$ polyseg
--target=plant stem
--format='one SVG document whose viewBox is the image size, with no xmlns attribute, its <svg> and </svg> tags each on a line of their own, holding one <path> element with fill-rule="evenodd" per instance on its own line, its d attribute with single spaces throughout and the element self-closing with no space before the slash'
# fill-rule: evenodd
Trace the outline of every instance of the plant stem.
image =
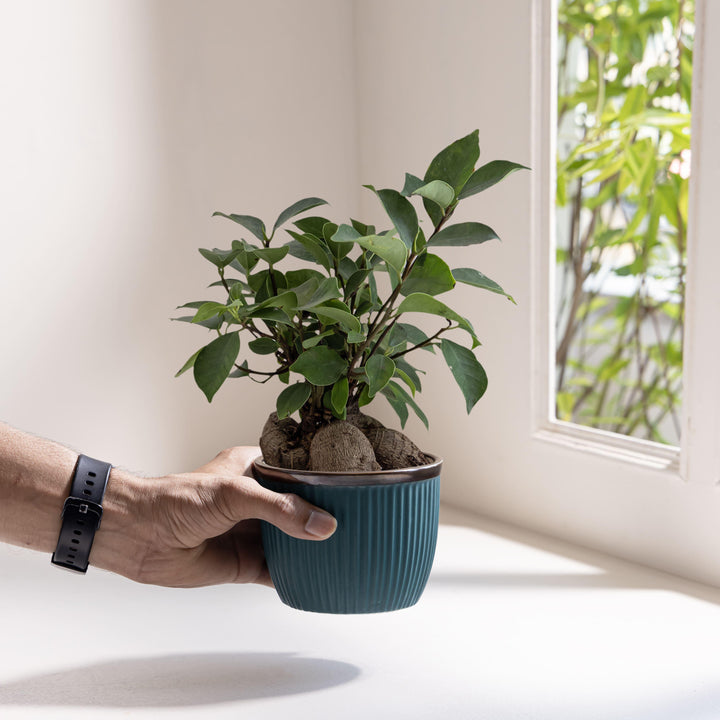
<svg viewBox="0 0 720 720">
<path fill-rule="evenodd" d="M 402 351 L 395 353 L 389 357 L 393 360 L 415 350 L 426 346 L 430 344 L 443 333 L 451 329 L 454 329 L 459 326 L 452 326 L 452 321 L 448 320 L 448 324 L 446 327 L 442 328 L 433 335 L 424 341 Z"/>
</svg>

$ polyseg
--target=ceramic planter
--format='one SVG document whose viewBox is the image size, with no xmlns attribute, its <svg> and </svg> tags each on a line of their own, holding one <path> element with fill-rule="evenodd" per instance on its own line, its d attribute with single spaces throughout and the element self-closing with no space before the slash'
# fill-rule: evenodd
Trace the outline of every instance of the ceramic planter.
<svg viewBox="0 0 720 720">
<path fill-rule="evenodd" d="M 333 536 L 324 541 L 299 540 L 284 533 L 269 523 L 263 523 L 262 537 L 270 573 L 281 600 L 292 608 L 323 613 L 371 613 L 395 610 L 414 605 L 422 594 L 431 569 L 437 540 L 441 459 L 436 459 L 432 464 L 407 469 L 351 473 L 302 471 L 277 468 L 258 460 L 253 467 L 258 483 L 274 491 L 294 493 L 333 514 L 339 523 Z"/>
</svg>

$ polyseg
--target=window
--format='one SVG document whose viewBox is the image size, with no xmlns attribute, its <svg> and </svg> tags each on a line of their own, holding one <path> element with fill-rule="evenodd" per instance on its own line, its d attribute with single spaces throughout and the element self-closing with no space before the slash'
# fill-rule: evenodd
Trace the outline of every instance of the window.
<svg viewBox="0 0 720 720">
<path fill-rule="evenodd" d="M 695 8 L 693 0 L 558 0 L 557 81 L 556 302 L 555 394 L 557 418 L 670 445 L 680 445 L 683 338 L 686 297 L 686 260 L 690 163 L 690 111 Z"/>
</svg>

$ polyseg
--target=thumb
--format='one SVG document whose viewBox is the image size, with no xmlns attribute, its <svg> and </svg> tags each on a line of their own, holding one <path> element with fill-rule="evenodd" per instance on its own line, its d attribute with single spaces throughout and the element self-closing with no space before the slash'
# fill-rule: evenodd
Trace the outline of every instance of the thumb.
<svg viewBox="0 0 720 720">
<path fill-rule="evenodd" d="M 331 536 L 337 528 L 337 521 L 331 514 L 294 494 L 274 492 L 265 488 L 255 481 L 248 478 L 241 478 L 246 491 L 235 497 L 234 505 L 247 518 L 259 518 L 274 525 L 287 534 L 300 539 L 313 540 L 324 540 Z M 242 508 L 238 507 L 236 503 L 242 503 Z"/>
</svg>

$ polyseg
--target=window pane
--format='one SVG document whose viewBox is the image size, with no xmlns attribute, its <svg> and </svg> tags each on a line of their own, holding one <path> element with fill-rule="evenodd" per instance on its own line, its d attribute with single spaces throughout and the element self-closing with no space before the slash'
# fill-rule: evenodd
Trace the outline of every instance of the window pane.
<svg viewBox="0 0 720 720">
<path fill-rule="evenodd" d="M 682 355 L 685 302 L 686 233 L 690 166 L 690 115 L 694 3 L 689 0 L 558 0 L 558 138 L 556 220 L 556 418 L 663 443 L 679 444 L 682 385 Z"/>
</svg>

